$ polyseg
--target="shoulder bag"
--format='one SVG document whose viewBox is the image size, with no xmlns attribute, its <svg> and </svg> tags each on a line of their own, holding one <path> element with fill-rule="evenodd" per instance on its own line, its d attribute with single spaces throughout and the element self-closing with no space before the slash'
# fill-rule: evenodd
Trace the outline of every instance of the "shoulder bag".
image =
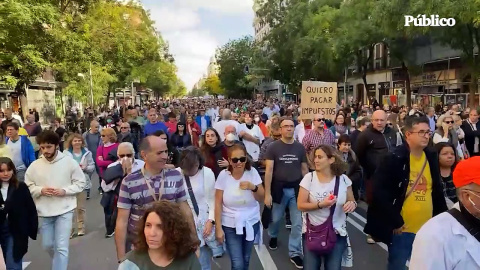
<svg viewBox="0 0 480 270">
<path fill-rule="evenodd" d="M 467 220 L 460 210 L 456 209 L 457 208 L 452 208 L 447 212 L 451 215 L 474 237 L 480 242 L 480 228 L 479 228 Z"/>
<path fill-rule="evenodd" d="M 417 178 L 409 191 L 406 193 L 405 198 L 406 199 L 411 195 L 419 183 L 425 169 L 428 161 L 426 157 L 425 156 L 425 161 L 417 177 Z M 407 188 L 408 190 L 408 186 L 407 184 Z"/>
<path fill-rule="evenodd" d="M 322 224 L 314 226 L 310 223 L 308 213 L 306 215 L 306 230 L 305 237 L 306 247 L 312 252 L 318 255 L 327 255 L 332 251 L 335 246 L 337 239 L 337 235 L 335 230 L 333 226 L 333 215 L 335 211 L 336 203 L 330 207 L 330 212 L 329 216 L 326 221 Z M 340 177 L 336 175 L 334 194 L 337 197 L 339 188 L 340 181 Z M 313 171 L 312 173 L 312 182 L 313 180 Z"/>
</svg>

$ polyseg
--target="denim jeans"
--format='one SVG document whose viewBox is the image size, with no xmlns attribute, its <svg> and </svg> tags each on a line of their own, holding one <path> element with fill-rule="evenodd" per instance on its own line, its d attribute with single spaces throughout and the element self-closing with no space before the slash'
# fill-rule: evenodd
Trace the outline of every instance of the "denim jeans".
<svg viewBox="0 0 480 270">
<path fill-rule="evenodd" d="M 0 241 L 1 247 L 3 251 L 3 255 L 5 260 L 6 268 L 8 270 L 22 270 L 22 258 L 18 261 L 14 261 L 13 254 L 13 237 L 10 233 L 9 230 L 8 223 L 6 220 L 5 223 L 0 230 Z"/>
<path fill-rule="evenodd" d="M 323 259 L 324 269 L 327 270 L 342 270 L 342 258 L 343 254 L 347 247 L 347 240 L 346 236 L 341 236 L 337 235 L 337 241 L 333 249 L 330 254 L 321 256 L 316 254 L 309 251 L 305 244 L 305 241 L 303 241 L 304 258 L 304 270 L 317 270 L 321 269 L 322 261 Z"/>
<path fill-rule="evenodd" d="M 206 245 L 205 245 L 200 248 L 200 253 L 199 260 L 201 267 L 202 270 L 211 270 L 211 266 L 212 258 L 213 255 L 211 249 Z"/>
<path fill-rule="evenodd" d="M 289 238 L 289 254 L 290 258 L 297 256 L 302 256 L 302 219 L 301 212 L 298 210 L 295 196 L 295 192 L 293 188 L 283 188 L 283 196 L 280 204 L 273 203 L 272 214 L 272 222 L 269 226 L 269 230 L 268 233 L 271 238 L 276 238 L 278 237 L 280 221 L 283 217 L 287 206 L 289 209 L 290 218 L 292 225 Z"/>
<path fill-rule="evenodd" d="M 47 251 L 52 259 L 52 270 L 67 270 L 68 265 L 69 247 L 69 240 L 72 227 L 73 211 L 70 211 L 66 213 L 58 216 L 50 217 L 44 217 L 42 220 L 41 230 L 42 238 L 42 246 Z"/>
<path fill-rule="evenodd" d="M 224 232 L 227 251 L 229 255 L 231 262 L 231 270 L 248 270 L 252 250 L 254 245 L 254 241 L 246 241 L 246 232 L 245 227 L 242 235 L 237 235 L 235 228 L 231 228 L 222 226 Z M 260 221 L 253 226 L 254 230 L 254 233 L 256 236 L 260 228 Z"/>
<path fill-rule="evenodd" d="M 403 233 L 399 235 L 393 235 L 392 242 L 388 247 L 388 270 L 403 270 L 407 269 L 406 264 L 407 260 L 409 260 L 411 256 L 413 243 L 416 235 L 412 233 Z"/>
</svg>

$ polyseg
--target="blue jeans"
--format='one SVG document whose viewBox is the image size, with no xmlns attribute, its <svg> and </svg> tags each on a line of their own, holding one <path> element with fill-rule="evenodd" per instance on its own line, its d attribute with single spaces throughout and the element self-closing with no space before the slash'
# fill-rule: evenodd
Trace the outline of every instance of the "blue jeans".
<svg viewBox="0 0 480 270">
<path fill-rule="evenodd" d="M 7 270 L 22 270 L 22 259 L 18 260 L 20 261 L 15 261 L 13 257 L 13 247 L 14 243 L 13 238 L 9 231 L 8 223 L 6 220 L 4 226 L 2 226 L 0 233 L 0 243 L 2 248 L 5 261 L 6 267 Z"/>
<path fill-rule="evenodd" d="M 231 228 L 222 226 L 224 232 L 227 251 L 229 255 L 231 262 L 231 270 L 248 270 L 252 250 L 254 245 L 254 241 L 246 241 L 246 232 L 244 227 L 243 235 L 237 235 L 235 228 Z M 260 221 L 253 226 L 255 236 L 257 234 L 260 228 Z"/>
<path fill-rule="evenodd" d="M 71 232 L 72 226 L 73 210 L 66 213 L 58 216 L 52 217 L 44 217 L 42 221 L 41 229 L 42 239 L 42 246 L 49 254 L 52 259 L 52 270 L 67 270 L 68 265 L 69 245 L 69 240 Z"/>
<path fill-rule="evenodd" d="M 269 226 L 269 230 L 268 233 L 271 238 L 276 238 L 278 237 L 280 221 L 283 217 L 285 212 L 286 207 L 288 206 L 290 213 L 290 218 L 292 225 L 289 238 L 289 254 L 290 258 L 297 256 L 302 256 L 302 219 L 301 212 L 298 210 L 295 196 L 295 192 L 293 188 L 283 188 L 283 196 L 280 204 L 273 203 L 272 214 L 272 222 Z"/>
<path fill-rule="evenodd" d="M 309 251 L 305 244 L 305 241 L 303 241 L 304 259 L 304 270 L 317 270 L 321 269 L 322 261 L 323 259 L 324 269 L 327 270 L 341 270 L 342 257 L 347 247 L 347 240 L 346 236 L 341 236 L 337 235 L 337 241 L 333 249 L 330 254 L 321 256 L 316 254 Z"/>
<path fill-rule="evenodd" d="M 199 260 L 201 267 L 202 270 L 211 270 L 212 252 L 210 248 L 206 245 L 205 245 L 200 248 L 200 253 Z"/>
<path fill-rule="evenodd" d="M 406 264 L 407 260 L 409 260 L 411 256 L 413 243 L 416 235 L 412 233 L 403 233 L 399 235 L 393 235 L 392 239 L 392 243 L 388 247 L 388 270 L 403 270 L 407 269 Z"/>
</svg>

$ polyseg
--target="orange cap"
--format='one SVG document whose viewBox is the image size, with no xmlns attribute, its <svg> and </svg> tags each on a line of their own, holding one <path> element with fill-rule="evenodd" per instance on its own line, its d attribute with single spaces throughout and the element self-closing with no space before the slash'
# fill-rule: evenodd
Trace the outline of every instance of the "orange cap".
<svg viewBox="0 0 480 270">
<path fill-rule="evenodd" d="M 462 187 L 467 185 L 473 183 L 480 185 L 480 156 L 476 156 L 459 162 L 456 167 L 453 173 L 453 181 L 456 188 Z"/>
</svg>

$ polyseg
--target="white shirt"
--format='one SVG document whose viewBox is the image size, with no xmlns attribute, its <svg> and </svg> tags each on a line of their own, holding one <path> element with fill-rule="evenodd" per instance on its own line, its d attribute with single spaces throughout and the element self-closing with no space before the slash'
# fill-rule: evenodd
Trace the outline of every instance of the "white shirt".
<svg viewBox="0 0 480 270">
<path fill-rule="evenodd" d="M 244 139 L 243 142 L 246 148 L 247 152 L 252 158 L 254 162 L 258 161 L 259 156 L 260 152 L 260 145 L 250 141 Z M 265 138 L 258 125 L 253 125 L 252 129 L 247 128 L 246 124 L 241 124 L 241 129 L 253 137 L 257 139 L 259 139 L 260 143 L 261 144 Z"/>
<path fill-rule="evenodd" d="M 294 132 L 294 137 L 298 142 L 302 143 L 303 139 L 305 136 L 306 132 L 304 127 L 304 123 L 302 122 L 295 127 Z"/>
<path fill-rule="evenodd" d="M 2 195 L 3 200 L 6 201 L 7 199 L 9 184 L 8 182 L 2 182 L 0 191 Z"/>
<path fill-rule="evenodd" d="M 409 266 L 409 270 L 469 270 L 480 269 L 480 242 L 473 237 L 451 214 L 445 212 L 434 217 L 424 224 L 416 235 L 413 245 L 412 254 Z M 454 207 L 459 209 L 458 202 Z"/>
<path fill-rule="evenodd" d="M 335 193 L 334 192 L 336 176 L 328 183 L 320 183 L 315 172 L 306 174 L 300 184 L 300 186 L 309 191 L 309 202 L 315 202 L 322 201 L 331 194 Z M 340 179 L 336 207 L 333 216 L 333 226 L 340 236 L 347 236 L 346 223 L 346 215 L 343 209 L 343 207 L 347 199 L 347 188 L 352 185 L 352 181 L 345 175 L 341 175 Z M 311 224 L 315 226 L 323 224 L 327 219 L 330 213 L 330 208 L 324 208 L 311 211 L 308 211 L 308 217 Z M 306 214 L 302 212 L 303 220 L 302 232 L 306 232 Z"/>
<path fill-rule="evenodd" d="M 225 128 L 230 125 L 234 126 L 237 134 L 240 132 L 240 123 L 234 120 L 222 120 L 213 124 L 213 128 L 218 132 L 221 140 L 219 141 L 224 141 L 225 139 L 225 134 L 224 136 L 225 130 Z"/>
<path fill-rule="evenodd" d="M 17 170 L 20 169 L 26 169 L 26 167 L 23 161 L 22 156 L 21 148 L 22 146 L 21 137 L 15 142 L 13 142 L 10 138 L 7 143 L 7 144 L 10 149 L 12 160 Z"/>
<path fill-rule="evenodd" d="M 223 190 L 222 225 L 231 228 L 236 228 L 236 219 L 243 213 L 247 213 L 251 211 L 256 211 L 257 214 L 253 220 L 254 224 L 260 221 L 260 205 L 255 199 L 251 190 L 244 190 L 240 189 L 240 182 L 245 181 L 251 182 L 256 186 L 262 183 L 261 179 L 256 169 L 252 167 L 250 171 L 245 171 L 242 177 L 238 180 L 234 179 L 228 170 L 221 171 L 215 184 L 215 189 Z"/>
</svg>

